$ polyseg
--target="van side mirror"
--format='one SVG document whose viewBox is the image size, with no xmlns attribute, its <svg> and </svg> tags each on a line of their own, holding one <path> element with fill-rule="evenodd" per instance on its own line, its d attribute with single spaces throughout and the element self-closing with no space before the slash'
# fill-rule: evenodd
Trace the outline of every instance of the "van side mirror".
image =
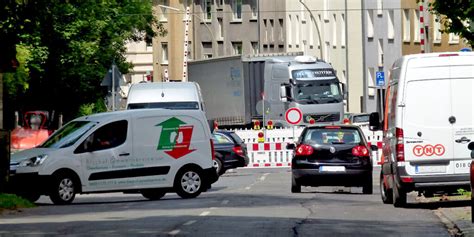
<svg viewBox="0 0 474 237">
<path fill-rule="evenodd" d="M 286 145 L 286 149 L 291 150 L 295 149 L 296 145 L 293 143 L 289 143 Z"/>
<path fill-rule="evenodd" d="M 382 130 L 382 128 L 379 114 L 378 112 L 374 112 L 370 114 L 369 121 L 369 130 L 373 131 Z"/>
</svg>

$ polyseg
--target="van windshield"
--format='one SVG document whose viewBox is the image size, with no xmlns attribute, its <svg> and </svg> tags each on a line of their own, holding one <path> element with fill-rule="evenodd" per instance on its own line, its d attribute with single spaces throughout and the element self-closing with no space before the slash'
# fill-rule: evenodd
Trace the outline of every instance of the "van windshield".
<svg viewBox="0 0 474 237">
<path fill-rule="evenodd" d="M 184 110 L 198 110 L 199 106 L 198 102 L 191 101 L 189 102 L 162 102 L 142 103 L 137 103 L 129 104 L 127 109 L 146 109 L 159 108 L 163 109 Z"/>
<path fill-rule="evenodd" d="M 61 128 L 44 142 L 40 147 L 43 148 L 61 148 L 68 147 L 72 145 L 77 142 L 80 138 L 84 134 L 92 128 L 97 124 L 96 122 L 86 121 L 72 121 Z"/>
</svg>

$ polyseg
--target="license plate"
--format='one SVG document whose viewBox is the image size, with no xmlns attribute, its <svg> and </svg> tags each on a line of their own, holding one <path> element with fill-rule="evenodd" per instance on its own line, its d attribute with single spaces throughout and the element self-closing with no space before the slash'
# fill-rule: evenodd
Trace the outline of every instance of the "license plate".
<svg viewBox="0 0 474 237">
<path fill-rule="evenodd" d="M 471 160 L 465 160 L 463 161 L 455 161 L 454 164 L 454 173 L 470 173 L 470 170 Z"/>
<path fill-rule="evenodd" d="M 319 170 L 322 172 L 345 172 L 345 167 L 343 166 L 320 166 Z"/>
<path fill-rule="evenodd" d="M 419 174 L 424 173 L 446 173 L 446 166 L 432 165 L 416 165 L 415 168 L 415 172 Z"/>
</svg>

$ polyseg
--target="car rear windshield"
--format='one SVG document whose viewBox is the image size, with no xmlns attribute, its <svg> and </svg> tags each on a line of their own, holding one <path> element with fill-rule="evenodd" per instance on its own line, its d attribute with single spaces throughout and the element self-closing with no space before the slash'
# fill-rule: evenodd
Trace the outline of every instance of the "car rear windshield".
<svg viewBox="0 0 474 237">
<path fill-rule="evenodd" d="M 235 133 L 230 133 L 230 135 L 234 140 L 236 143 L 236 144 L 240 144 L 244 143 L 242 139 Z"/>
<path fill-rule="evenodd" d="M 313 129 L 308 129 L 304 135 L 302 143 L 328 144 L 359 144 L 362 140 L 361 136 L 359 132 L 356 128 L 317 128 Z"/>
<path fill-rule="evenodd" d="M 189 102 L 164 102 L 144 103 L 136 103 L 130 104 L 128 105 L 128 109 L 145 109 L 160 108 L 164 109 L 185 110 L 190 110 L 188 109 L 194 110 L 198 110 L 199 106 L 198 102 L 191 101 Z"/>
</svg>

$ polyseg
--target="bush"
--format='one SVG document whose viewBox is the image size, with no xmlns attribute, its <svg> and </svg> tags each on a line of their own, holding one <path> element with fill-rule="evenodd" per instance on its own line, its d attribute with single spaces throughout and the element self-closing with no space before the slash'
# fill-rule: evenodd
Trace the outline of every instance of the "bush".
<svg viewBox="0 0 474 237">
<path fill-rule="evenodd" d="M 28 208 L 35 207 L 35 205 L 29 201 L 13 194 L 6 194 L 0 193 L 0 211 L 3 209 L 11 209 L 24 208 Z"/>
</svg>

